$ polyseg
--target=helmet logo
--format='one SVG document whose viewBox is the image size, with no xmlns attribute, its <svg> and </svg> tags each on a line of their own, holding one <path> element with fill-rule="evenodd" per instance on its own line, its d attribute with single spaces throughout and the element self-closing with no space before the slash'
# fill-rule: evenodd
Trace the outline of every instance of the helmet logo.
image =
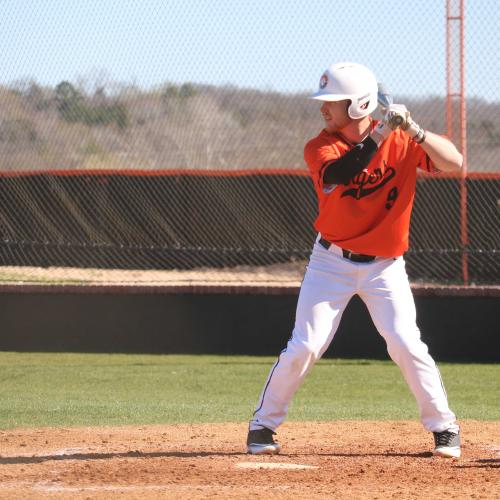
<svg viewBox="0 0 500 500">
<path fill-rule="evenodd" d="M 326 73 L 324 74 L 323 74 L 320 80 L 319 87 L 320 89 L 324 89 L 328 83 L 328 77 Z"/>
<path fill-rule="evenodd" d="M 368 107 L 370 103 L 370 94 L 366 94 L 358 98 L 358 105 L 360 110 L 366 110 Z"/>
</svg>

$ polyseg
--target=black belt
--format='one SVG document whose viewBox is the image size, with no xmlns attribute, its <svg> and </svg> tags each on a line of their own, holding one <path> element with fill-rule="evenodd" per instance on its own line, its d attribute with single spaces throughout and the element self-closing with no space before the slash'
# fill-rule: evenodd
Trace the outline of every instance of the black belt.
<svg viewBox="0 0 500 500">
<path fill-rule="evenodd" d="M 358 262 L 363 263 L 372 262 L 377 257 L 368 255 L 354 253 L 348 250 L 342 249 L 342 253 L 344 258 L 348 259 L 354 262 Z M 319 243 L 327 250 L 329 249 L 332 243 L 320 237 Z"/>
</svg>

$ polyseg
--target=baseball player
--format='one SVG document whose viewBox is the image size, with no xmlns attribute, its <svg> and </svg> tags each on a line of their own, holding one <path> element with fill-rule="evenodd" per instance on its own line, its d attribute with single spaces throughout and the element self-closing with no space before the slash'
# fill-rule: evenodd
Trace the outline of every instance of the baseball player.
<svg viewBox="0 0 500 500">
<path fill-rule="evenodd" d="M 295 325 L 290 339 L 269 373 L 249 427 L 247 449 L 250 454 L 277 454 L 281 447 L 273 436 L 279 425 L 284 421 L 290 401 L 307 374 L 332 341 L 345 308 L 355 293 L 365 302 L 376 327 L 386 342 L 389 355 L 398 366 L 416 399 L 423 427 L 434 434 L 434 454 L 457 459 L 460 455 L 460 437 L 455 415 L 449 408 L 446 393 L 437 367 L 421 338 L 416 322 L 416 310 L 406 271 L 403 255 L 408 248 L 410 217 L 415 193 L 417 169 L 433 172 L 461 170 L 463 157 L 449 140 L 423 129 L 411 117 L 405 105 L 389 104 L 380 123 L 370 117 L 377 107 L 377 79 L 368 68 L 356 63 L 341 63 L 330 66 L 321 77 L 318 90 L 311 98 L 322 101 L 321 112 L 326 126 L 320 133 L 306 144 L 304 154 L 317 195 L 319 214 L 314 225 L 318 235 L 311 254 L 299 295 Z"/>
</svg>

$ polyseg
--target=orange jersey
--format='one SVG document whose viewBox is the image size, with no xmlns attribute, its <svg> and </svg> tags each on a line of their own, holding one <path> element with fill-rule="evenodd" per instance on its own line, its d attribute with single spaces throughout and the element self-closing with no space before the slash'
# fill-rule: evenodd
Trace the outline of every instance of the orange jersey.
<svg viewBox="0 0 500 500">
<path fill-rule="evenodd" d="M 315 222 L 315 228 L 325 239 L 353 252 L 384 257 L 399 257 L 408 249 L 410 218 L 415 194 L 417 167 L 429 172 L 437 170 L 422 148 L 408 137 L 402 130 L 398 129 L 384 141 L 365 169 L 344 185 L 324 185 L 321 166 L 342 156 L 355 145 L 350 144 L 338 134 L 330 134 L 324 130 L 305 145 L 304 156 L 310 171 L 318 199 L 319 214 Z"/>
</svg>

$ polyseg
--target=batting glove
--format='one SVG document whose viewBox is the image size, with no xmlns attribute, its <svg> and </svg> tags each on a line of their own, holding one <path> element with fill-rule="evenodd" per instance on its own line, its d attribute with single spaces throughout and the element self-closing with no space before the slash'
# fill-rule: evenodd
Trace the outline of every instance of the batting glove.
<svg viewBox="0 0 500 500">
<path fill-rule="evenodd" d="M 393 131 L 399 127 L 417 143 L 420 144 L 425 140 L 425 130 L 411 118 L 410 113 L 404 105 L 396 104 L 391 104 L 388 108 L 383 120 Z"/>
<path fill-rule="evenodd" d="M 378 134 L 382 138 L 378 141 L 376 141 L 378 146 L 391 134 L 393 130 L 384 121 L 380 121 L 374 128 L 374 132 Z"/>
</svg>

